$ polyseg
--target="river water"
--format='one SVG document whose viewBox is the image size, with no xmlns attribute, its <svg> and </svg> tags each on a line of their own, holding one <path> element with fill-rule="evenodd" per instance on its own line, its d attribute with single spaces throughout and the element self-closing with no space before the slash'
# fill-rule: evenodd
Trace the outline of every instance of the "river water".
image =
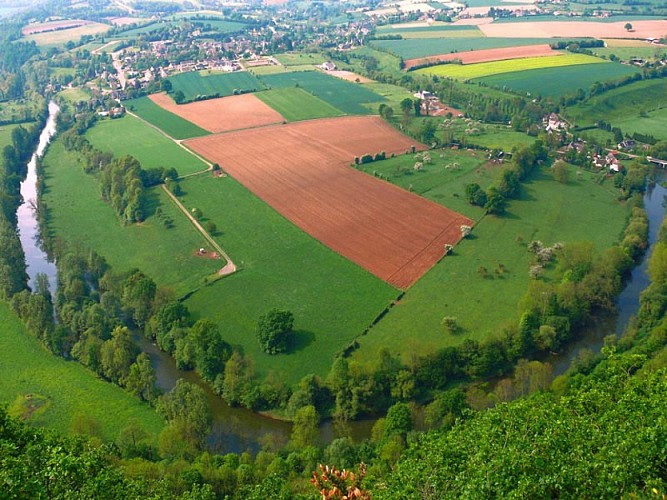
<svg viewBox="0 0 667 500">
<path fill-rule="evenodd" d="M 263 444 L 281 445 L 288 441 L 292 424 L 263 416 L 241 408 L 233 408 L 228 405 L 209 388 L 196 373 L 182 371 L 177 368 L 173 359 L 139 334 L 134 338 L 150 356 L 157 376 L 157 385 L 166 392 L 174 387 L 179 377 L 204 388 L 213 416 L 213 430 L 208 442 L 212 451 L 219 453 L 251 451 L 256 453 Z M 658 183 L 648 189 L 644 197 L 645 206 L 649 219 L 649 248 L 640 265 L 634 269 L 626 287 L 617 299 L 618 315 L 603 321 L 585 333 L 565 351 L 547 359 L 554 367 L 554 374 L 563 373 L 582 349 L 600 350 L 604 337 L 614 331 L 618 336 L 625 328 L 629 320 L 638 310 L 640 292 L 650 283 L 646 271 L 649 256 L 665 213 L 664 201 L 667 190 Z M 55 132 L 55 118 L 60 108 L 52 101 L 49 105 L 49 118 L 40 137 L 38 146 L 28 165 L 27 179 L 21 184 L 21 192 L 24 201 L 18 210 L 18 222 L 20 237 L 26 257 L 31 287 L 34 287 L 36 274 L 41 273 L 48 275 L 52 291 L 56 289 L 56 268 L 40 247 L 38 224 L 34 208 L 37 194 L 37 181 L 36 164 Z M 369 436 L 373 420 L 351 422 L 346 431 L 355 441 Z M 329 442 L 337 435 L 330 421 L 320 427 L 321 442 Z M 658 181 L 665 179 L 664 171 L 658 174 Z"/>
<path fill-rule="evenodd" d="M 38 224 L 35 211 L 37 199 L 37 161 L 43 154 L 48 144 L 56 131 L 56 118 L 59 108 L 54 102 L 50 102 L 48 107 L 49 115 L 45 126 L 40 135 L 38 145 L 28 164 L 28 170 L 26 178 L 21 184 L 20 191 L 23 200 L 17 211 L 18 225 L 20 240 L 25 254 L 30 288 L 34 289 L 37 274 L 42 273 L 48 277 L 51 291 L 56 291 L 57 273 L 55 263 L 49 260 L 46 254 L 41 248 Z"/>
</svg>

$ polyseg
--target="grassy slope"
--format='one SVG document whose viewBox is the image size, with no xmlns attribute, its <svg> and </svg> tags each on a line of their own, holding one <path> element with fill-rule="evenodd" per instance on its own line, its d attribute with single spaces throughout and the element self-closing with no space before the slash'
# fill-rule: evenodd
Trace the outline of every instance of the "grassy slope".
<svg viewBox="0 0 667 500">
<path fill-rule="evenodd" d="M 274 371 L 290 384 L 310 373 L 324 375 L 328 372 L 335 354 L 350 343 L 399 292 L 344 258 L 336 254 L 294 226 L 232 179 L 198 176 L 182 181 L 186 206 L 196 205 L 217 224 L 221 233 L 215 237 L 242 270 L 200 290 L 185 302 L 197 316 L 211 318 L 218 323 L 225 339 L 233 344 L 242 346 L 244 352 L 253 358 L 257 372 L 263 374 Z M 261 352 L 255 336 L 257 318 L 272 307 L 286 308 L 294 313 L 296 335 L 291 354 L 270 356 Z"/>
<path fill-rule="evenodd" d="M 264 88 L 261 81 L 256 78 L 249 72 L 244 72 L 202 74 L 195 72 L 180 73 L 169 78 L 173 86 L 173 92 L 180 90 L 185 94 L 185 101 L 192 101 L 199 95 L 205 95 L 212 96 L 217 94 L 221 97 L 233 95 L 235 90 L 242 89 L 248 91 L 262 90 Z"/>
<path fill-rule="evenodd" d="M 446 64 L 420 69 L 414 72 L 421 74 L 442 76 L 460 79 L 469 79 L 506 73 L 536 69 L 561 67 L 582 64 L 606 63 L 603 59 L 583 54 L 565 53 L 561 55 L 534 57 L 463 65 L 457 64 Z"/>
<path fill-rule="evenodd" d="M 207 168 L 206 164 L 150 126 L 135 117 L 127 115 L 119 119 L 101 121 L 86 133 L 86 136 L 94 146 L 103 151 L 111 151 L 117 157 L 129 154 L 138 159 L 144 168 L 165 167 L 174 167 L 180 175 L 201 171 Z"/>
<path fill-rule="evenodd" d="M 0 352 L 0 404 L 11 404 L 20 396 L 31 394 L 47 397 L 48 402 L 45 409 L 34 414 L 30 422 L 36 425 L 53 427 L 61 433 L 68 434 L 74 413 L 82 413 L 92 418 L 99 424 L 102 437 L 107 440 L 115 440 L 130 420 L 134 420 L 150 435 L 157 436 L 164 424 L 162 419 L 148 406 L 116 386 L 98 379 L 94 374 L 75 362 L 69 362 L 55 356 L 44 349 L 37 340 L 28 334 L 22 324 L 5 303 L 0 301 L 0 336 L 2 348 Z"/>
<path fill-rule="evenodd" d="M 145 120 L 156 126 L 175 139 L 185 139 L 207 135 L 209 132 L 186 120 L 170 112 L 163 109 L 152 101 L 147 96 L 125 102 L 125 106 Z"/>
<path fill-rule="evenodd" d="M 347 114 L 368 114 L 369 110 L 365 108 L 363 104 L 384 102 L 384 98 L 368 89 L 364 85 L 348 82 L 338 78 L 327 75 L 319 71 L 309 71 L 277 74 L 263 76 L 262 80 L 268 85 L 274 88 L 286 88 L 298 86 L 302 88 Z"/>
<path fill-rule="evenodd" d="M 405 59 L 409 59 L 470 50 L 477 50 L 549 43 L 554 41 L 552 39 L 538 38 L 499 38 L 474 37 L 470 38 L 437 38 L 393 40 L 372 40 L 371 45 L 391 52 Z"/>
<path fill-rule="evenodd" d="M 280 113 L 288 122 L 318 118 L 342 116 L 344 113 L 322 100 L 312 95 L 300 88 L 291 87 L 289 88 L 275 89 L 257 93 L 256 96 L 265 103 Z"/>
<path fill-rule="evenodd" d="M 70 241 L 81 242 L 102 254 L 116 271 L 125 271 L 137 267 L 149 275 L 160 285 L 173 287 L 178 296 L 185 294 L 201 284 L 204 277 L 216 272 L 225 261 L 202 259 L 193 254 L 199 247 L 209 247 L 203 238 L 167 198 L 160 188 L 153 188 L 149 196 L 153 209 L 159 201 L 164 213 L 173 219 L 174 227 L 166 230 L 156 217 L 150 217 L 143 223 L 122 227 L 112 208 L 101 200 L 97 180 L 92 176 L 84 173 L 75 153 L 66 152 L 60 142 L 56 141 L 49 148 L 44 160 L 46 191 L 43 197 L 48 206 L 49 231 Z"/>
<path fill-rule="evenodd" d="M 461 242 L 451 257 L 446 257 L 409 290 L 401 302 L 393 308 L 385 318 L 360 340 L 361 348 L 353 355 L 360 360 L 372 359 L 381 347 L 386 346 L 393 352 L 402 354 L 404 360 L 408 361 L 412 353 L 425 354 L 443 346 L 457 344 L 468 338 L 482 339 L 500 333 L 500 328 L 516 320 L 519 311 L 517 305 L 528 288 L 530 257 L 525 244 L 535 238 L 547 243 L 590 240 L 599 251 L 617 241 L 625 223 L 626 208 L 616 201 L 616 194 L 611 187 L 593 183 L 585 172 L 582 180 L 563 185 L 553 181 L 546 171 L 539 178 L 524 185 L 522 199 L 512 201 L 508 215 L 501 218 L 487 216 L 476 225 L 472 238 Z M 445 333 L 439 322 L 444 316 L 456 316 L 464 332 L 453 336 Z M 501 277 L 494 274 L 500 263 L 508 270 Z M 485 278 L 478 273 L 481 265 L 489 271 L 489 277 Z M 521 245 L 517 240 L 518 235 L 524 239 Z"/>
<path fill-rule="evenodd" d="M 525 92 L 547 96 L 558 96 L 575 92 L 579 89 L 588 90 L 592 84 L 598 81 L 613 80 L 638 72 L 637 68 L 615 63 L 608 63 L 604 64 L 587 64 L 556 68 L 548 68 L 506 73 L 499 75 L 481 78 L 477 80 L 491 86 L 501 87 L 505 86 L 516 91 Z"/>
<path fill-rule="evenodd" d="M 665 110 L 667 103 L 665 99 L 667 92 L 667 79 L 656 79 L 637 82 L 626 86 L 611 90 L 593 98 L 582 104 L 567 109 L 565 113 L 570 118 L 574 118 L 577 124 L 581 126 L 593 124 L 599 120 L 603 120 L 621 128 L 625 132 L 639 132 L 651 134 L 660 139 L 667 139 L 667 114 Z M 644 117 L 639 116 L 643 112 L 649 115 Z"/>
</svg>

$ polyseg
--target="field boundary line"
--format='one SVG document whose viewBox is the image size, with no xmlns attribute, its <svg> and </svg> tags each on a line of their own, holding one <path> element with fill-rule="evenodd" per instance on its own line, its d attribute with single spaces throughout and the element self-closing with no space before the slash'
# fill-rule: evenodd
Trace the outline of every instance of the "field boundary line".
<svg viewBox="0 0 667 500">
<path fill-rule="evenodd" d="M 220 255 L 226 259 L 226 265 L 217 272 L 218 276 L 226 276 L 232 274 L 238 270 L 238 269 L 229 256 L 222 248 L 208 233 L 201 225 L 187 210 L 174 194 L 168 189 L 166 185 L 162 184 L 161 187 L 165 193 L 169 196 L 172 201 L 186 216 L 189 220 L 202 235 L 206 240 Z"/>
<path fill-rule="evenodd" d="M 181 142 L 189 139 L 182 139 L 182 140 L 174 138 L 158 127 L 144 119 L 135 113 L 130 111 L 126 109 L 127 114 L 136 118 L 157 131 L 164 136 L 175 143 L 190 154 L 198 159 L 208 166 L 207 169 L 184 175 L 178 177 L 179 179 L 201 174 L 212 170 L 212 163 L 190 149 Z"/>
</svg>

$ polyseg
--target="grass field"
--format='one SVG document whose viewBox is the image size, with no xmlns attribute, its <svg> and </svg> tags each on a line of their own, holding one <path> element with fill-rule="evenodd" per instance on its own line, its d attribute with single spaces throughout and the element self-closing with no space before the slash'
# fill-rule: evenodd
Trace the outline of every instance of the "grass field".
<svg viewBox="0 0 667 500">
<path fill-rule="evenodd" d="M 553 39 L 535 38 L 505 38 L 473 37 L 471 38 L 410 39 L 398 40 L 375 40 L 370 43 L 371 45 L 390 52 L 405 59 L 409 59 L 463 51 L 532 45 L 551 43 Z"/>
<path fill-rule="evenodd" d="M 91 98 L 88 90 L 84 87 L 75 88 L 65 89 L 59 92 L 58 95 L 66 100 L 71 103 L 76 103 L 82 101 L 87 101 Z"/>
<path fill-rule="evenodd" d="M 317 53 L 287 53 L 283 54 L 277 54 L 275 57 L 282 65 L 287 66 L 318 65 L 324 63 L 326 60 L 324 55 Z"/>
<path fill-rule="evenodd" d="M 485 188 L 492 184 L 501 169 L 497 166 L 487 166 L 484 152 L 480 151 L 433 150 L 429 152 L 432 163 L 423 165 L 421 171 L 414 171 L 415 162 L 421 161 L 418 156 L 411 154 L 398 156 L 363 166 L 362 170 L 371 175 L 375 172 L 383 174 L 390 182 L 395 184 L 456 211 L 474 220 L 480 219 L 484 212 L 481 208 L 472 206 L 465 201 L 465 185 L 474 182 Z"/>
<path fill-rule="evenodd" d="M 135 28 L 120 32 L 110 36 L 109 38 L 118 39 L 129 39 L 158 30 L 159 29 L 176 25 L 176 22 L 172 21 L 163 21 L 159 22 L 150 22 L 144 25 Z"/>
<path fill-rule="evenodd" d="M 349 82 L 330 76 L 318 71 L 309 71 L 307 72 L 297 72 L 268 75 L 261 77 L 266 84 L 273 88 L 279 88 L 300 87 L 326 102 L 346 114 L 368 114 L 369 110 L 363 104 L 384 102 L 383 97 L 371 91 L 364 85 Z"/>
<path fill-rule="evenodd" d="M 658 139 L 667 140 L 667 102 L 664 98 L 667 94 L 667 80 L 663 79 L 636 82 L 604 93 L 576 106 L 567 109 L 565 113 L 568 117 L 575 119 L 577 124 L 583 126 L 595 124 L 599 120 L 603 120 L 629 133 L 638 132 L 652 135 Z"/>
<path fill-rule="evenodd" d="M 342 116 L 344 113 L 322 100 L 300 88 L 292 87 L 276 89 L 256 93 L 256 96 L 268 105 L 277 111 L 289 122 L 303 120 L 328 117 Z"/>
<path fill-rule="evenodd" d="M 175 167 L 179 175 L 184 175 L 207 169 L 207 165 L 196 157 L 149 125 L 130 115 L 126 115 L 120 119 L 106 120 L 99 122 L 87 132 L 86 136 L 94 146 L 103 151 L 112 151 L 116 157 L 129 154 L 138 159 L 144 168 L 167 167 Z"/>
<path fill-rule="evenodd" d="M 228 34 L 240 32 L 248 26 L 248 24 L 220 19 L 200 19 L 192 18 L 190 22 L 201 27 L 206 32 L 215 32 L 221 34 Z"/>
<path fill-rule="evenodd" d="M 0 152 L 6 146 L 12 144 L 12 137 L 11 139 L 12 130 L 21 125 L 17 124 L 11 124 L 7 125 L 0 125 Z M 31 125 L 28 123 L 23 125 L 24 127 L 28 127 Z"/>
<path fill-rule="evenodd" d="M 43 198 L 48 207 L 49 232 L 68 241 L 79 242 L 95 250 L 107 259 L 112 268 L 119 272 L 139 268 L 153 278 L 159 285 L 171 287 L 179 297 L 201 285 L 206 277 L 220 269 L 225 263 L 221 260 L 202 259 L 194 254 L 201 247 L 209 248 L 204 239 L 158 187 L 149 191 L 150 215 L 159 204 L 165 215 L 173 220 L 174 228 L 166 229 L 156 217 L 150 216 L 142 223 L 125 226 L 121 224 L 112 208 L 101 199 L 97 181 L 93 176 L 84 173 L 76 153 L 65 151 L 61 143 L 56 141 L 49 148 L 44 160 L 46 191 Z"/>
<path fill-rule="evenodd" d="M 413 354 L 424 355 L 444 346 L 459 344 L 466 338 L 483 339 L 500 334 L 502 326 L 516 323 L 519 312 L 517 305 L 528 288 L 530 257 L 525 245 L 530 241 L 538 239 L 549 245 L 557 242 L 592 241 L 598 251 L 617 241 L 625 224 L 626 208 L 617 202 L 617 193 L 611 187 L 594 183 L 585 171 L 581 180 L 573 180 L 567 185 L 558 184 L 546 170 L 537 178 L 523 185 L 521 199 L 512 201 L 507 215 L 501 218 L 486 216 L 474 227 L 472 239 L 462 241 L 451 256 L 446 257 L 409 290 L 402 300 L 365 336 L 360 339 L 361 348 L 353 354 L 356 359 L 366 361 L 373 360 L 380 349 L 385 346 L 408 362 Z M 444 316 L 455 316 L 463 331 L 456 335 L 446 333 L 440 323 Z M 489 271 L 485 278 L 479 272 L 481 265 Z M 502 263 L 505 271 L 499 274 L 495 272 Z M 438 200 L 433 190 L 425 194 Z M 441 201 L 448 204 L 446 195 Z"/>
<path fill-rule="evenodd" d="M 179 90 L 183 92 L 186 102 L 193 101 L 198 96 L 214 96 L 223 97 L 232 95 L 239 90 L 250 91 L 263 90 L 264 86 L 261 81 L 248 72 L 244 71 L 229 73 L 223 73 L 203 74 L 199 72 L 193 72 L 181 73 L 168 78 L 172 83 L 174 92 Z"/>
<path fill-rule="evenodd" d="M 466 80 L 507 73 L 546 68 L 553 68 L 585 64 L 597 64 L 606 63 L 603 59 L 583 54 L 564 53 L 558 55 L 526 58 L 469 64 L 445 64 L 416 70 L 415 73 L 448 77 L 462 80 Z"/>
<path fill-rule="evenodd" d="M 471 38 L 484 36 L 476 26 L 462 25 L 454 25 L 450 23 L 435 23 L 429 26 L 417 25 L 412 26 L 408 25 L 386 25 L 377 27 L 377 31 L 380 36 L 385 35 L 399 35 L 404 39 L 448 38 L 455 38 L 466 37 Z"/>
<path fill-rule="evenodd" d="M 556 97 L 575 92 L 579 89 L 588 90 L 592 84 L 599 81 L 614 80 L 639 72 L 637 68 L 610 62 L 603 64 L 586 64 L 557 68 L 548 68 L 506 73 L 500 75 L 481 78 L 477 80 L 487 85 L 502 88 L 507 88 L 519 92 L 525 92 L 533 95 L 552 96 Z"/>
<path fill-rule="evenodd" d="M 614 55 L 622 61 L 629 61 L 634 58 L 639 58 L 651 60 L 660 58 L 667 54 L 667 47 L 651 45 L 644 43 L 644 45 L 640 47 L 611 47 L 595 48 L 591 49 L 593 53 L 599 56 L 603 56 L 608 58 L 612 55 Z"/>
<path fill-rule="evenodd" d="M 256 372 L 262 376 L 272 371 L 291 384 L 310 373 L 326 376 L 336 353 L 349 344 L 397 294 L 396 290 L 327 248 L 297 228 L 231 178 L 214 178 L 206 176 L 196 176 L 181 182 L 186 194 L 183 199 L 186 206 L 197 206 L 221 228 L 216 239 L 241 268 L 239 272 L 200 290 L 185 302 L 197 317 L 211 317 L 219 326 L 225 340 L 242 348 L 245 354 L 252 358 Z M 254 331 L 258 317 L 272 307 L 286 308 L 295 315 L 295 333 L 288 354 L 270 356 L 260 351 Z"/>
<path fill-rule="evenodd" d="M 29 421 L 33 425 L 53 428 L 64 435 L 69 433 L 73 416 L 78 413 L 86 415 L 98 423 L 101 437 L 106 440 L 116 440 L 121 430 L 133 419 L 143 430 L 155 439 L 164 426 L 164 421 L 153 409 L 116 386 L 98 379 L 94 374 L 76 362 L 57 357 L 46 351 L 34 337 L 30 336 L 21 323 L 4 302 L 0 302 L 0 336 L 2 348 L 0 352 L 0 404 L 9 405 L 29 394 L 35 397 L 44 397 L 46 401 L 44 406 L 32 415 Z"/>
<path fill-rule="evenodd" d="M 156 126 L 175 139 L 185 139 L 207 135 L 209 132 L 186 120 L 170 112 L 165 110 L 151 101 L 147 96 L 125 102 L 125 107 L 135 113 L 143 119 Z"/>
</svg>

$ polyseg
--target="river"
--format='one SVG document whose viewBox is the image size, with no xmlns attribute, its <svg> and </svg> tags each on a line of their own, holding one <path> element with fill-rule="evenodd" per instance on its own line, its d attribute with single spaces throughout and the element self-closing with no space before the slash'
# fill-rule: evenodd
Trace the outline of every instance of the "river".
<svg viewBox="0 0 667 500">
<path fill-rule="evenodd" d="M 38 223 L 35 211 L 37 204 L 37 160 L 43 155 L 46 148 L 56 131 L 56 117 L 59 111 L 57 104 L 51 101 L 48 107 L 49 115 L 46 123 L 40 135 L 38 145 L 28 164 L 28 170 L 26 178 L 21 184 L 20 191 L 23 200 L 17 211 L 18 225 L 20 239 L 25 255 L 29 280 L 29 286 L 34 290 L 37 274 L 44 274 L 48 277 L 51 292 L 56 290 L 57 274 L 55 263 L 49 260 L 46 254 L 41 248 Z"/>
<path fill-rule="evenodd" d="M 185 372 L 177 369 L 174 360 L 140 335 L 136 335 L 135 339 L 150 356 L 156 373 L 158 386 L 165 391 L 172 389 L 180 377 L 204 388 L 213 416 L 213 427 L 209 442 L 210 450 L 219 453 L 251 451 L 256 453 L 263 444 L 281 445 L 288 441 L 292 424 L 263 416 L 241 408 L 232 408 L 219 397 L 193 372 Z M 583 334 L 580 340 L 571 344 L 566 351 L 547 359 L 554 367 L 555 374 L 563 373 L 583 348 L 598 352 L 603 343 L 603 338 L 611 332 L 622 333 L 631 317 L 638 311 L 640 292 L 650 283 L 646 271 L 650 252 L 657 238 L 659 228 L 665 213 L 664 199 L 667 194 L 667 190 L 657 183 L 650 186 L 644 197 L 645 206 L 649 219 L 649 239 L 650 247 L 639 266 L 634 269 L 627 285 L 617 299 L 618 316 L 608 319 Z M 21 192 L 24 201 L 18 210 L 18 223 L 21 241 L 25 253 L 31 287 L 34 287 L 36 274 L 43 273 L 48 276 L 52 291 L 56 289 L 56 268 L 40 247 L 38 224 L 34 208 L 37 194 L 37 181 L 36 164 L 55 132 L 55 118 L 60 109 L 53 101 L 49 105 L 49 117 L 39 139 L 39 144 L 28 165 L 27 179 L 21 184 Z M 356 441 L 369 436 L 373 420 L 351 422 L 346 432 Z M 320 428 L 321 442 L 329 442 L 337 435 L 331 422 L 325 422 Z M 658 181 L 666 179 L 663 171 L 658 174 Z"/>
<path fill-rule="evenodd" d="M 640 264 L 633 269 L 625 287 L 616 299 L 617 314 L 611 317 L 602 318 L 600 322 L 583 333 L 578 341 L 573 342 L 562 352 L 544 359 L 552 364 L 554 376 L 564 373 L 582 350 L 586 349 L 598 353 L 604 344 L 604 338 L 612 333 L 618 336 L 622 335 L 631 319 L 636 315 L 639 309 L 639 300 L 641 292 L 650 284 L 650 279 L 647 273 L 648 263 L 652 249 L 657 240 L 660 227 L 665 215 L 665 198 L 667 194 L 667 189 L 660 184 L 667 179 L 667 172 L 655 169 L 655 183 L 649 183 L 643 199 L 649 223 L 649 246 L 642 258 Z"/>
</svg>

